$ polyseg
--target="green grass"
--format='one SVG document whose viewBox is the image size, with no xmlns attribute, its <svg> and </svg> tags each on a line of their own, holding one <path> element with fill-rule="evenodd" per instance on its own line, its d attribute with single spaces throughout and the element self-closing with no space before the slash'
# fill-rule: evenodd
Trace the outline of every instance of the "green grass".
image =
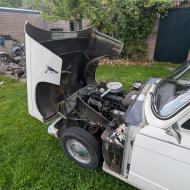
<svg viewBox="0 0 190 190">
<path fill-rule="evenodd" d="M 4 84 L 0 86 L 0 190 L 14 190 L 30 189 L 35 190 L 40 189 L 73 190 L 85 190 L 89 189 L 98 190 L 114 190 L 118 189 L 123 190 L 131 190 L 136 188 L 134 188 L 105 173 L 100 169 L 95 171 L 91 171 L 80 168 L 66 157 L 62 152 L 59 141 L 47 134 L 47 126 L 41 123 L 28 115 L 27 109 L 26 92 L 26 85 L 16 81 L 7 77 L 0 76 L 0 81 L 4 81 Z M 129 66 L 117 65 L 113 66 L 105 65 L 99 66 L 97 73 L 98 80 L 111 81 L 120 81 L 124 83 L 124 87 L 127 88 L 136 80 L 146 81 L 151 76 L 161 77 L 166 75 L 176 66 L 172 65 L 155 64 L 150 66 L 145 66 L 137 65 Z"/>
<path fill-rule="evenodd" d="M 174 64 L 169 64 L 167 63 L 163 64 L 155 63 L 157 64 L 147 65 L 143 65 L 145 66 L 139 65 L 110 65 L 101 65 L 98 67 L 97 74 L 97 79 L 103 81 L 118 81 L 123 83 L 124 87 L 126 90 L 132 85 L 134 81 L 141 80 L 139 81 L 145 82 L 148 78 L 155 77 L 159 77 L 157 78 L 163 77 L 170 73 L 172 70 L 176 68 L 176 65 Z"/>
</svg>

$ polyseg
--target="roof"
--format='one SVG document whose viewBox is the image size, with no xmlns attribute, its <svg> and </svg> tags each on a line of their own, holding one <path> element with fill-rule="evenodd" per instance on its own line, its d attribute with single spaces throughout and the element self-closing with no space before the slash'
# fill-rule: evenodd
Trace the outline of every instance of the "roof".
<svg viewBox="0 0 190 190">
<path fill-rule="evenodd" d="M 0 7 L 0 12 L 9 12 L 18 13 L 31 14 L 35 14 L 39 15 L 40 13 L 41 12 L 37 10 L 33 10 L 18 8 L 12 8 L 4 7 Z"/>
</svg>

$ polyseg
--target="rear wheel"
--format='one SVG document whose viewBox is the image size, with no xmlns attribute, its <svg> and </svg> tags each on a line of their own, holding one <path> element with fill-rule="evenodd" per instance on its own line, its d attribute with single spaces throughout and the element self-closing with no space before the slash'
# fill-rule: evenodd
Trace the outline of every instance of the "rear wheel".
<svg viewBox="0 0 190 190">
<path fill-rule="evenodd" d="M 70 127 L 64 131 L 61 137 L 61 145 L 65 154 L 67 154 L 69 158 L 73 160 L 79 165 L 82 167 L 91 169 L 95 169 L 99 166 L 100 166 L 102 162 L 102 158 L 101 145 L 96 139 L 93 135 L 83 129 L 82 129 L 78 127 Z"/>
</svg>

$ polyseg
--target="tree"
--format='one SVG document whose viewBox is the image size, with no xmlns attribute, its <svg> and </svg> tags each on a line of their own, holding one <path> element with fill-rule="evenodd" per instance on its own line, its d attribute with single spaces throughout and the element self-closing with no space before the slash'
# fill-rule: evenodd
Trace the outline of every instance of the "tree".
<svg viewBox="0 0 190 190">
<path fill-rule="evenodd" d="M 33 3 L 34 4 L 41 10 L 42 14 L 43 17 L 48 20 L 53 20 L 53 21 L 61 19 L 68 20 L 72 20 L 76 27 L 77 22 L 83 18 L 88 18 L 89 15 L 93 15 L 98 6 L 100 6 L 101 2 L 100 0 L 34 0 Z M 27 0 L 29 1 L 31 0 Z"/>
<path fill-rule="evenodd" d="M 14 7 L 15 8 L 22 7 L 22 0 L 0 0 L 0 6 L 3 7 Z"/>
<path fill-rule="evenodd" d="M 32 0 L 26 0 L 24 1 L 32 2 L 32 6 L 34 6 L 42 11 L 42 15 L 45 19 L 52 20 L 56 20 L 60 19 L 67 20 L 73 20 L 76 30 L 77 21 L 83 18 L 88 19 L 91 25 L 95 25 L 97 29 L 105 33 L 113 36 L 123 41 L 125 45 L 123 51 L 123 55 L 131 59 L 142 59 L 146 57 L 147 44 L 146 43 L 147 36 L 149 35 L 153 27 L 154 22 L 158 14 L 165 12 L 167 8 L 171 6 L 171 0 Z"/>
<path fill-rule="evenodd" d="M 22 5 L 24 8 L 31 9 L 39 10 L 40 9 L 38 1 L 34 0 L 22 0 Z"/>
<path fill-rule="evenodd" d="M 90 12 L 87 15 L 90 21 L 102 31 L 119 39 L 124 42 L 123 56 L 127 57 L 127 58 L 135 60 L 139 60 L 146 59 L 147 53 L 147 45 L 146 40 L 148 36 L 151 32 L 155 22 L 155 20 L 159 14 L 164 14 L 168 9 L 171 5 L 172 1 L 170 0 L 106 0 L 97 10 L 96 8 L 95 14 Z"/>
</svg>

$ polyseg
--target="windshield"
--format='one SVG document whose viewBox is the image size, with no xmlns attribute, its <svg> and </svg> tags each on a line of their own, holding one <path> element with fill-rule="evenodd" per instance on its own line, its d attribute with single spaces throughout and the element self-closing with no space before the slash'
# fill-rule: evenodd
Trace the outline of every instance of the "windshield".
<svg viewBox="0 0 190 190">
<path fill-rule="evenodd" d="M 178 112 L 185 105 L 190 102 L 190 63 L 188 63 L 175 70 L 170 76 L 160 82 L 157 87 L 154 94 L 155 99 L 154 100 L 154 104 L 156 108 L 157 114 L 162 117 L 167 117 Z"/>
</svg>

